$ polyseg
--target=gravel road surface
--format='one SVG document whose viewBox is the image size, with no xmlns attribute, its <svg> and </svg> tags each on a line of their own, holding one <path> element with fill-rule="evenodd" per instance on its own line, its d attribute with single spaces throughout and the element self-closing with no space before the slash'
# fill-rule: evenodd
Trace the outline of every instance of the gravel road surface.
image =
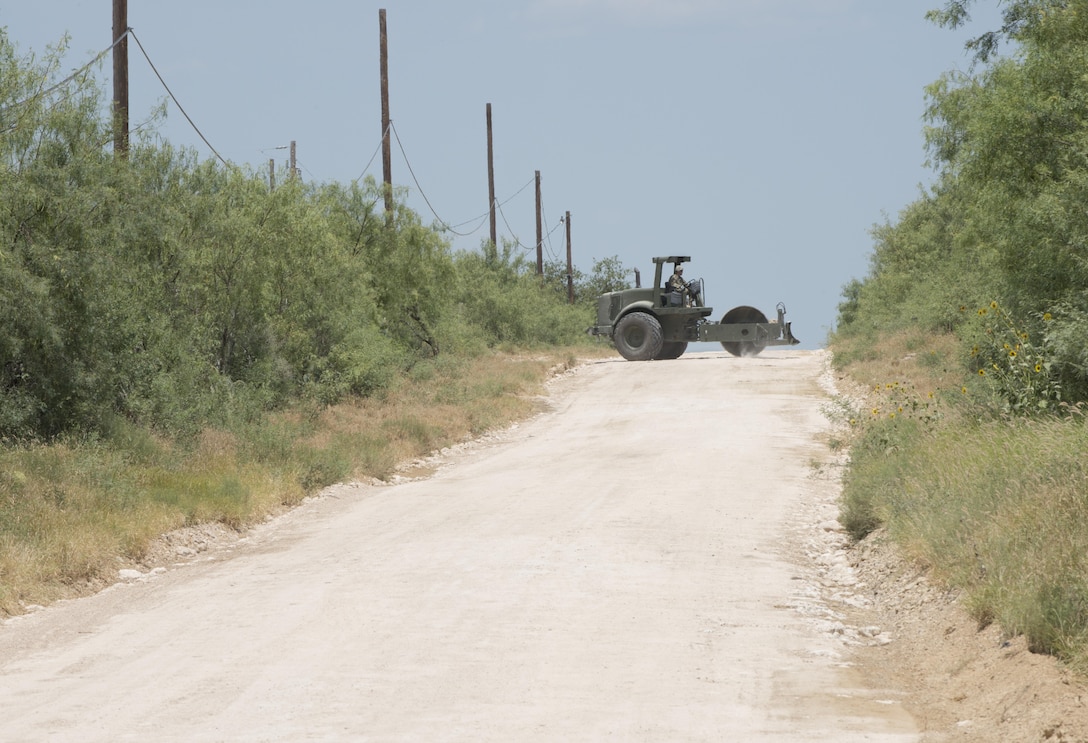
<svg viewBox="0 0 1088 743">
<path fill-rule="evenodd" d="M 864 687 L 841 638 L 816 619 L 819 589 L 805 544 L 833 501 L 834 478 L 817 476 L 831 455 L 826 444 L 824 353 L 779 349 L 751 359 L 699 352 L 668 362 L 631 363 L 616 359 L 590 362 L 551 382 L 547 413 L 448 456 L 432 476 L 383 485 L 345 484 L 254 530 L 231 548 L 125 581 L 93 597 L 59 604 L 0 625 L 0 740 L 7 741 L 659 741 L 917 742 L 917 728 L 892 691 Z"/>
</svg>

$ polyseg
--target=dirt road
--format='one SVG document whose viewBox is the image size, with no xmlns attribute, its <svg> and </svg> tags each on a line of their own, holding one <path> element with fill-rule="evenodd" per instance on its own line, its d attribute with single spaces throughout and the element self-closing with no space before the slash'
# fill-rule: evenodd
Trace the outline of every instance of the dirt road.
<svg viewBox="0 0 1088 743">
<path fill-rule="evenodd" d="M 630 363 L 612 359 L 586 364 L 552 383 L 550 411 L 491 440 L 456 454 L 431 477 L 387 485 L 342 485 L 250 534 L 233 549 L 120 584 L 96 596 L 52 607 L 0 626 L 0 739 L 7 741 L 302 741 L 306 740 L 535 741 L 916 741 L 916 727 L 892 691 L 862 688 L 841 641 L 821 624 L 812 565 L 805 560 L 805 541 L 826 513 L 835 482 L 814 475 L 828 456 L 819 352 L 778 351 L 751 360 L 699 352 L 671 362 Z"/>
</svg>

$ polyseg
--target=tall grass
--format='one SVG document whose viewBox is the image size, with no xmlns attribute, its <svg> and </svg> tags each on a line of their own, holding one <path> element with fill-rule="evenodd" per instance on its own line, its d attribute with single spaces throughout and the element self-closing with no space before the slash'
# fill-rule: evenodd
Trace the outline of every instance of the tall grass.
<svg viewBox="0 0 1088 743">
<path fill-rule="evenodd" d="M 115 422 L 105 437 L 44 445 L 9 446 L 0 450 L 0 615 L 19 613 L 27 606 L 90 592 L 115 579 L 119 558 L 138 563 L 158 536 L 184 526 L 215 522 L 240 530 L 330 484 L 356 478 L 388 479 L 403 462 L 534 413 L 539 405 L 541 386 L 556 367 L 568 367 L 576 362 L 570 349 L 528 354 L 494 353 L 472 358 L 440 358 L 416 366 L 378 398 L 357 399 L 329 407 L 301 406 L 258 421 L 241 422 L 234 430 L 210 429 L 186 443 L 159 438 L 122 422 Z"/>
<path fill-rule="evenodd" d="M 995 415 L 975 404 L 964 371 L 956 381 L 955 344 L 935 343 L 937 358 L 908 350 L 909 335 L 886 340 L 883 352 L 866 359 L 856 352 L 847 368 L 864 382 L 869 393 L 864 410 L 854 411 L 855 435 L 844 486 L 841 520 L 856 539 L 884 526 L 908 555 L 930 566 L 936 577 L 963 591 L 965 604 L 980 624 L 998 623 L 1008 635 L 1025 635 L 1032 650 L 1056 655 L 1081 672 L 1088 672 L 1088 466 L 1083 453 L 1088 447 L 1088 428 L 1075 407 L 1065 413 L 1024 418 Z M 925 398 L 925 405 L 902 404 L 911 399 Z"/>
</svg>

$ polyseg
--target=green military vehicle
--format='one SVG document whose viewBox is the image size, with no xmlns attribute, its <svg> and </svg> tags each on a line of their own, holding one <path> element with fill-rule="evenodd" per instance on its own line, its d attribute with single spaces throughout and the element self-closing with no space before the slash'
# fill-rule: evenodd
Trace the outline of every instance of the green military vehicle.
<svg viewBox="0 0 1088 743">
<path fill-rule="evenodd" d="M 655 268 L 654 285 L 649 288 L 641 288 L 636 270 L 636 288 L 606 293 L 598 298 L 596 324 L 586 331 L 591 335 L 609 337 L 624 359 L 635 361 L 677 359 L 686 351 L 689 342 L 720 342 L 725 350 L 735 356 L 755 356 L 768 346 L 798 344 L 798 340 L 792 335 L 790 324 L 785 321 L 785 305 L 777 304 L 777 320 L 769 321 L 760 310 L 747 306 L 736 307 L 726 313 L 719 323 L 708 319 L 714 309 L 703 305 L 703 279 L 685 282 L 685 291 L 673 291 L 667 284 L 668 277 L 663 277 L 663 266 L 667 264 L 680 265 L 691 260 L 689 256 L 653 257 Z"/>
</svg>

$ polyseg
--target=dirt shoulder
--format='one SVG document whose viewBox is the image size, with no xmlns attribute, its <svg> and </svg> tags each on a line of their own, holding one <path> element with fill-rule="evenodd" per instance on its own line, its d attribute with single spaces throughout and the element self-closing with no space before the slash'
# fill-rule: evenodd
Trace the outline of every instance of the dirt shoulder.
<svg viewBox="0 0 1088 743">
<path fill-rule="evenodd" d="M 916 718 L 924 742 L 951 741 L 974 743 L 1050 741 L 1065 743 L 1088 743 L 1088 685 L 1053 658 L 1030 652 L 1023 637 L 1007 638 L 996 625 L 980 628 L 961 606 L 959 593 L 944 589 L 930 580 L 926 570 L 903 559 L 886 535 L 880 531 L 847 551 L 856 581 L 852 594 L 861 600 L 849 609 L 855 624 L 880 626 L 888 641 L 859 647 L 855 657 L 859 668 L 872 683 L 883 683 L 904 691 L 904 707 Z"/>
</svg>

